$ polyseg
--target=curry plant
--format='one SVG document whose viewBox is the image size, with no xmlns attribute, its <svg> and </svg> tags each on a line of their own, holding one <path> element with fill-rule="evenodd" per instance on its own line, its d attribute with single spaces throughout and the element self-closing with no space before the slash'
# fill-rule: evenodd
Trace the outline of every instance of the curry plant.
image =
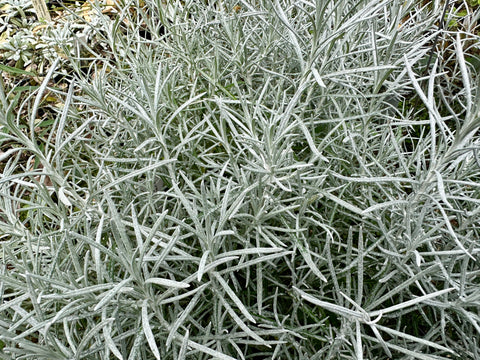
<svg viewBox="0 0 480 360">
<path fill-rule="evenodd" d="M 0 180 L 1 201 L 0 346 L 2 359 L 445 359 L 478 357 L 480 296 L 478 291 L 480 163 L 478 152 L 479 94 L 474 69 L 465 59 L 478 49 L 477 34 L 437 27 L 444 8 L 407 0 L 225 1 L 127 1 L 116 2 L 117 16 L 103 12 L 100 4 L 91 4 L 98 17 L 91 30 L 104 45 L 102 57 L 87 44 L 83 44 L 92 57 L 69 55 L 71 73 L 67 91 L 49 85 L 60 64 L 55 62 L 40 87 L 20 104 L 2 91 L 2 142 L 10 142 L 9 150 L 1 154 L 3 174 Z M 46 90 L 64 98 L 48 134 L 38 135 L 37 109 Z M 427 61 L 438 33 L 439 42 L 431 61 Z M 19 114 L 29 113 L 26 125 Z"/>
</svg>

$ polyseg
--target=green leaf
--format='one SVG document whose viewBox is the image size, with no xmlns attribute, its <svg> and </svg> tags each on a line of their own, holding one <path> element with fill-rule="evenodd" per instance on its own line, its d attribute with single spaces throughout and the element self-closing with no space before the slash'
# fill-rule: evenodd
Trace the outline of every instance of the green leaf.
<svg viewBox="0 0 480 360">
<path fill-rule="evenodd" d="M 33 76 L 31 77 L 37 76 L 37 74 L 21 69 L 9 66 L 2 64 L 0 64 L 0 71 L 4 71 L 11 74 L 18 75 L 24 75 Z"/>
</svg>

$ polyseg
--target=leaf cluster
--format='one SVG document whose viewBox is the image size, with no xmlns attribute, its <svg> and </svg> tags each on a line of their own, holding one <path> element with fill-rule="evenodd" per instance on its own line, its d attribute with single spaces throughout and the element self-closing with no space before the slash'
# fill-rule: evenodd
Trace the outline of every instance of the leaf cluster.
<svg viewBox="0 0 480 360">
<path fill-rule="evenodd" d="M 479 247 L 479 95 L 474 68 L 465 60 L 469 55 L 468 39 L 456 34 L 450 50 L 441 48 L 431 65 L 427 61 L 435 36 L 449 37 L 454 33 L 434 27 L 443 9 L 427 9 L 413 1 L 367 0 L 172 2 L 118 2 L 119 17 L 104 16 L 99 7 L 97 25 L 91 27 L 106 45 L 108 56 L 90 58 L 68 57 L 74 70 L 67 93 L 47 86 L 59 63 L 54 63 L 41 86 L 21 104 L 30 110 L 26 125 L 6 88 L 0 86 L 1 141 L 10 143 L 8 151 L 0 154 L 3 170 L 0 180 L 0 335 L 1 359 L 381 359 L 438 359 L 479 357 L 477 346 L 480 339 Z M 39 137 L 35 121 L 39 103 L 47 88 L 65 99 L 46 136 Z"/>
</svg>

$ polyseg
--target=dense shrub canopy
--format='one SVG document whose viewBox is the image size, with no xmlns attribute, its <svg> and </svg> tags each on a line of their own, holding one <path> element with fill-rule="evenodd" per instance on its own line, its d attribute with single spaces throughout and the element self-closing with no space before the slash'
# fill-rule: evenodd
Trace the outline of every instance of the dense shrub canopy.
<svg viewBox="0 0 480 360">
<path fill-rule="evenodd" d="M 480 333 L 478 277 L 480 179 L 479 140 L 478 41 L 474 25 L 480 15 L 473 5 L 445 10 L 440 2 L 338 0 L 237 2 L 227 0 L 214 3 L 146 0 L 114 3 L 115 13 L 91 4 L 90 26 L 75 48 L 64 42 L 56 48 L 66 56 L 51 63 L 42 85 L 20 104 L 14 90 L 0 89 L 2 162 L 0 209 L 1 262 L 0 285 L 0 359 L 404 359 L 477 358 Z M 38 131 L 37 113 L 46 89 L 63 99 L 46 132 Z M 67 89 L 50 85 L 53 78 L 63 73 Z"/>
</svg>

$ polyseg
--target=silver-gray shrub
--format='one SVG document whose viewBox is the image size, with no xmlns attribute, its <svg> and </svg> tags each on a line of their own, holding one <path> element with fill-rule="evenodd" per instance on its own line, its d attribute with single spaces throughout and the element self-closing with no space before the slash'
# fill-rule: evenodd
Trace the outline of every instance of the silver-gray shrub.
<svg viewBox="0 0 480 360">
<path fill-rule="evenodd" d="M 479 358 L 479 223 L 478 88 L 470 58 L 478 50 L 476 34 L 437 28 L 443 9 L 438 1 L 422 6 L 413 1 L 272 1 L 164 2 L 118 3 L 121 12 L 114 19 L 98 11 L 95 29 L 104 49 L 102 56 L 70 59 L 74 70 L 68 95 L 48 138 L 36 138 L 34 128 L 20 130 L 19 118 L 2 93 L 4 137 L 21 149 L 8 154 L 0 182 L 2 251 L 0 338 L 3 359 L 363 359 L 402 359 Z M 36 169 L 25 168 L 22 155 L 38 161 Z M 438 32 L 437 45 L 430 64 L 427 60 Z"/>
</svg>

